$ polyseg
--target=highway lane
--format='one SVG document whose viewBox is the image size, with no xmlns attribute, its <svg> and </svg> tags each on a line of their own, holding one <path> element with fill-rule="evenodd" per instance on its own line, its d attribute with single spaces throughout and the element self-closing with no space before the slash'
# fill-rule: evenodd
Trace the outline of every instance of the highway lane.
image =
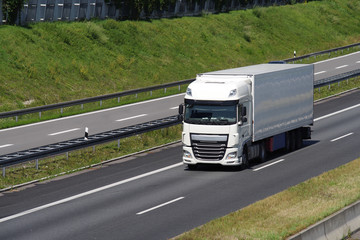
<svg viewBox="0 0 360 240">
<path fill-rule="evenodd" d="M 183 94 L 179 94 L 174 96 L 148 101 L 128 105 L 74 116 L 18 127 L 2 130 L 0 130 L 0 155 L 1 155 L 58 142 L 72 139 L 84 136 L 85 127 L 88 127 L 90 135 L 120 128 L 177 114 L 177 107 L 183 100 Z M 356 52 L 351 54 L 319 62 L 314 65 L 315 80 L 339 74 L 345 72 L 360 68 L 360 52 Z"/>
<path fill-rule="evenodd" d="M 109 109 L 52 120 L 23 126 L 0 130 L 0 155 L 23 150 L 76 138 L 83 137 L 85 132 L 85 127 L 88 127 L 90 135 L 112 130 L 128 126 L 162 118 L 177 114 L 177 107 L 181 102 L 183 98 L 183 94 L 179 94 L 173 96 L 117 107 Z"/>
<path fill-rule="evenodd" d="M 350 54 L 318 62 L 314 64 L 314 75 L 315 81 L 321 79 L 330 77 L 339 74 L 349 72 L 355 70 L 360 69 L 360 52 L 355 52 Z"/>
<path fill-rule="evenodd" d="M 213 166 L 205 166 L 196 171 L 186 171 L 181 163 L 181 144 L 154 151 L 137 157 L 110 164 L 96 170 L 88 170 L 74 175 L 37 184 L 20 191 L 4 194 L 0 198 L 0 239 L 165 239 L 176 235 L 274 194 L 298 183 L 348 162 L 360 156 L 360 90 L 315 104 L 315 123 L 313 127 L 313 139 L 307 142 L 304 148 L 288 154 L 278 154 L 264 164 L 254 164 L 251 168 L 241 171 L 236 169 Z"/>
</svg>

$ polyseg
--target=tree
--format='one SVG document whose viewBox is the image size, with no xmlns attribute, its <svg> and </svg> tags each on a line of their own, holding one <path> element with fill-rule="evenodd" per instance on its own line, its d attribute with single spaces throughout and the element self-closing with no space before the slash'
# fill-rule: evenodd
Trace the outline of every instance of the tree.
<svg viewBox="0 0 360 240">
<path fill-rule="evenodd" d="M 8 17 L 7 22 L 9 24 L 15 24 L 18 17 L 20 18 L 20 14 L 25 2 L 25 0 L 3 0 L 3 5 L 2 9 L 3 13 L 7 13 Z"/>
</svg>

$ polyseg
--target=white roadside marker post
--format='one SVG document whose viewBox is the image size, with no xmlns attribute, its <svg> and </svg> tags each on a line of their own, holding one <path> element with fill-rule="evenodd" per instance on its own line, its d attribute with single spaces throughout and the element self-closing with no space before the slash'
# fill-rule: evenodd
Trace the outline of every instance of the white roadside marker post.
<svg viewBox="0 0 360 240">
<path fill-rule="evenodd" d="M 85 135 L 84 140 L 88 140 L 88 127 L 85 127 Z"/>
</svg>

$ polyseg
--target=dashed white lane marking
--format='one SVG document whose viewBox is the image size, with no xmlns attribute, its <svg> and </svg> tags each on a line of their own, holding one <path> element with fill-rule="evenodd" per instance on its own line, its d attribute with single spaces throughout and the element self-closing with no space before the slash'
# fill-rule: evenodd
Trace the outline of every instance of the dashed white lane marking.
<svg viewBox="0 0 360 240">
<path fill-rule="evenodd" d="M 180 108 L 177 106 L 175 107 L 169 108 L 172 110 Z"/>
<path fill-rule="evenodd" d="M 268 167 L 273 165 L 284 161 L 286 159 L 281 159 L 279 160 L 274 162 L 258 168 L 253 170 L 255 173 L 255 171 L 259 171 L 260 170 Z"/>
<path fill-rule="evenodd" d="M 0 223 L 4 222 L 32 213 L 54 206 L 62 204 L 82 197 L 102 191 L 108 189 L 127 183 L 152 175 L 183 165 L 183 163 L 181 162 L 166 167 L 149 172 L 130 178 L 101 187 L 85 192 L 66 198 L 47 204 L 38 207 L 25 211 L 6 217 L 0 219 Z"/>
<path fill-rule="evenodd" d="M 156 206 L 148 209 L 141 212 L 136 213 L 137 215 L 141 215 L 145 213 L 149 212 L 162 207 L 170 204 L 183 199 L 186 197 L 180 197 L 178 198 L 177 198 L 173 200 L 167 202 Z"/>
<path fill-rule="evenodd" d="M 322 73 L 326 73 L 326 71 L 321 71 L 313 74 L 315 75 L 322 74 Z"/>
<path fill-rule="evenodd" d="M 331 140 L 331 142 L 335 142 L 336 141 L 344 138 L 354 134 L 353 132 L 346 134 L 337 138 Z"/>
<path fill-rule="evenodd" d="M 174 98 L 185 95 L 185 93 L 180 93 L 182 94 L 173 95 L 161 98 L 135 103 L 130 104 L 117 107 L 90 112 L 71 116 L 55 119 L 31 124 L 14 127 L 11 128 L 1 129 L 0 132 L 10 131 L 18 129 L 30 127 L 44 124 L 49 123 L 66 120 L 69 119 L 81 117 L 106 112 L 112 111 L 125 108 L 129 108 L 135 106 L 143 104 L 150 103 L 167 99 Z"/>
<path fill-rule="evenodd" d="M 336 67 L 336 69 L 339 69 L 344 68 L 349 66 L 347 65 L 344 65 Z"/>
<path fill-rule="evenodd" d="M 122 119 L 116 120 L 118 122 L 124 121 L 132 119 L 141 117 L 146 116 L 148 115 L 146 114 L 142 114 L 140 115 L 134 116 Z"/>
<path fill-rule="evenodd" d="M 360 104 L 358 104 L 353 106 L 337 111 L 338 112 L 334 112 L 330 114 L 328 114 L 324 116 L 314 119 L 314 122 L 330 117 L 334 115 L 340 114 L 341 113 L 352 109 L 358 107 L 360 107 Z"/>
<path fill-rule="evenodd" d="M 75 131 L 80 130 L 80 128 L 75 128 L 74 129 L 64 130 L 64 131 L 53 133 L 47 135 L 52 136 L 53 136 L 62 134 Z"/>
<path fill-rule="evenodd" d="M 13 146 L 15 144 L 4 144 L 6 145 L 1 145 L 0 148 L 3 148 Z"/>
</svg>

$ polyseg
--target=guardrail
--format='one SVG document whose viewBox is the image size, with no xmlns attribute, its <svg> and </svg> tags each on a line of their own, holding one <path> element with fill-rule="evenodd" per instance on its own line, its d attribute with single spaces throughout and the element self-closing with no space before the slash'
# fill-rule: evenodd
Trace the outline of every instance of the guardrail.
<svg viewBox="0 0 360 240">
<path fill-rule="evenodd" d="M 328 85 L 352 78 L 359 76 L 360 76 L 360 69 L 358 69 L 352 71 L 340 74 L 330 77 L 318 80 L 314 82 L 314 88 L 318 88 L 323 86 Z"/>
<path fill-rule="evenodd" d="M 330 54 L 334 52 L 341 51 L 342 51 L 345 49 L 353 48 L 354 47 L 358 47 L 360 50 L 360 43 L 357 43 L 353 44 L 345 46 L 332 49 L 328 50 L 321 51 L 297 57 L 286 59 L 282 61 L 285 61 L 287 63 L 293 62 L 293 63 L 300 60 L 306 59 L 312 57 L 316 58 L 319 55 Z"/>
<path fill-rule="evenodd" d="M 68 152 L 79 149 L 93 146 L 111 141 L 117 140 L 139 134 L 163 128 L 168 127 L 179 124 L 180 122 L 177 115 L 156 120 L 122 128 L 101 133 L 89 136 L 87 138 L 83 137 L 48 145 L 8 154 L 0 156 L 0 165 L 2 168 L 2 174 L 5 178 L 6 167 L 28 161 L 36 160 L 36 167 L 38 170 L 38 161 L 39 159 L 47 157 L 64 153 L 67 153 L 68 157 Z"/>
<path fill-rule="evenodd" d="M 36 168 L 38 168 L 38 159 L 60 154 L 79 149 L 93 146 L 118 139 L 125 138 L 131 136 L 179 124 L 180 122 L 177 115 L 148 122 L 127 127 L 89 136 L 88 139 L 83 138 L 79 138 L 35 148 L 0 156 L 0 166 L 2 169 L 2 175 L 5 177 L 6 167 L 28 161 L 36 160 Z M 353 77 L 360 76 L 360 69 L 354 71 L 319 80 L 314 83 L 314 88 L 345 80 Z"/>
<path fill-rule="evenodd" d="M 56 109 L 61 109 L 61 113 L 63 108 L 67 107 L 72 106 L 101 101 L 114 98 L 118 98 L 122 97 L 126 96 L 133 95 L 145 92 L 151 92 L 155 90 L 164 89 L 165 93 L 167 88 L 178 86 L 180 92 L 180 85 L 189 84 L 196 79 L 187 79 L 189 80 L 184 80 L 165 84 L 159 85 L 138 89 L 125 91 L 117 93 L 110 94 L 93 97 L 66 102 L 42 106 L 13 111 L 5 112 L 0 113 L 0 118 L 15 117 L 27 114 L 39 112 L 40 117 L 41 116 L 41 112 Z"/>
<path fill-rule="evenodd" d="M 38 112 L 41 119 L 41 112 L 56 109 L 61 109 L 61 113 L 63 113 L 63 108 L 71 106 L 80 105 L 100 101 L 100 106 L 102 101 L 107 99 L 118 98 L 118 103 L 120 97 L 128 96 L 137 94 L 145 92 L 150 92 L 155 90 L 164 89 L 165 93 L 167 88 L 179 86 L 179 92 L 181 85 L 189 84 L 196 79 L 189 79 L 155 86 L 138 89 L 125 91 L 117 93 L 110 94 L 93 97 L 71 101 L 60 103 L 30 108 L 0 113 L 0 118 L 16 117 L 16 122 L 19 116 Z M 342 50 L 349 48 L 356 47 L 360 47 L 360 43 L 355 43 L 357 44 L 353 44 L 341 47 L 323 51 L 318 52 L 294 58 L 287 59 L 283 60 L 287 63 L 294 62 L 299 60 L 304 59 Z M 328 84 L 333 80 L 326 79 L 326 84 L 320 85 L 315 85 L 317 87 Z M 339 81 L 334 79 L 334 83 Z"/>
</svg>

